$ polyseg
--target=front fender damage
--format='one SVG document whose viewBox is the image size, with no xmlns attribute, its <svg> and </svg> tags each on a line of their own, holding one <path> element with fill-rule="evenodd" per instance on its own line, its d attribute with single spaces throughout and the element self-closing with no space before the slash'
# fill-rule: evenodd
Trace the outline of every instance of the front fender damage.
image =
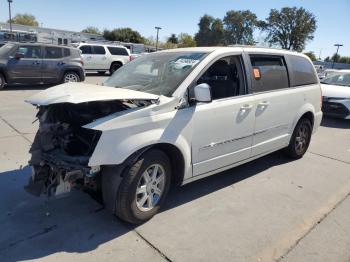
<svg viewBox="0 0 350 262">
<path fill-rule="evenodd" d="M 100 138 L 103 131 L 84 128 L 84 126 L 98 119 L 114 114 L 118 112 L 131 110 L 135 108 L 149 105 L 151 102 L 136 102 L 113 100 L 115 101 L 98 101 L 75 104 L 69 103 L 63 103 L 40 106 L 37 116 L 39 123 L 39 127 L 33 143 L 30 150 L 31 156 L 29 163 L 32 167 L 33 172 L 29 182 L 25 189 L 28 192 L 36 196 L 43 194 L 50 196 L 58 196 L 70 192 L 73 187 L 78 187 L 90 191 L 99 191 L 101 187 L 100 171 L 102 167 L 98 166 L 92 167 L 88 165 L 91 156 Z"/>
</svg>

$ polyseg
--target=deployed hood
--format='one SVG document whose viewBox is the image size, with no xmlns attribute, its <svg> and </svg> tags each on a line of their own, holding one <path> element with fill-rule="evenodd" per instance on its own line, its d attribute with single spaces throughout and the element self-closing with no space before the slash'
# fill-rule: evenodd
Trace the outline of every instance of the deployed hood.
<svg viewBox="0 0 350 262">
<path fill-rule="evenodd" d="M 326 97 L 341 98 L 350 98 L 350 87 L 348 86 L 331 85 L 325 84 L 321 84 L 322 92 L 322 96 Z"/>
<path fill-rule="evenodd" d="M 122 100 L 158 100 L 159 96 L 148 93 L 126 89 L 82 83 L 67 83 L 55 86 L 42 91 L 32 96 L 25 101 L 34 105 L 41 105 L 43 106 L 52 104 L 65 103 L 70 103 L 77 104 L 86 102 L 99 101 Z"/>
</svg>

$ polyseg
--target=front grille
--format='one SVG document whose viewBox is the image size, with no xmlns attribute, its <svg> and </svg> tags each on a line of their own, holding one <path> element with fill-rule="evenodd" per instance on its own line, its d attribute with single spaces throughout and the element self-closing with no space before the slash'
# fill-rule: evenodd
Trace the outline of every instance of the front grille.
<svg viewBox="0 0 350 262">
<path fill-rule="evenodd" d="M 334 102 L 323 102 L 322 110 L 325 115 L 327 115 L 344 118 L 348 116 L 350 113 L 349 109 L 344 106 L 343 104 Z"/>
</svg>

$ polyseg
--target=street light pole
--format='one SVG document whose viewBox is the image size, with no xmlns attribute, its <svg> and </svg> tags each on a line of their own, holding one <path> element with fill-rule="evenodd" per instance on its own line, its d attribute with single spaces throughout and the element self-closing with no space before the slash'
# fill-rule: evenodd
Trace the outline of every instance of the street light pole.
<svg viewBox="0 0 350 262">
<path fill-rule="evenodd" d="M 155 27 L 156 31 L 157 29 L 156 43 L 156 52 L 158 50 L 158 46 L 159 34 L 159 30 L 163 29 L 160 27 Z"/>
<path fill-rule="evenodd" d="M 333 60 L 332 67 L 333 69 L 334 67 L 335 60 L 338 54 L 339 48 L 340 47 L 344 45 L 341 44 L 335 44 L 333 45 L 337 47 L 337 50 Z"/>
<path fill-rule="evenodd" d="M 11 10 L 11 2 L 12 4 L 13 0 L 8 0 L 9 15 L 10 30 L 11 34 L 12 32 L 12 25 Z"/>
</svg>

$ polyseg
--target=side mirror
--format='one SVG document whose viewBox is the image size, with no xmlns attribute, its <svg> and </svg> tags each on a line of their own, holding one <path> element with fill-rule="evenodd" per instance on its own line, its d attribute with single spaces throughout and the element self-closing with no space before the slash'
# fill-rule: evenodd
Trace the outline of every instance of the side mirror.
<svg viewBox="0 0 350 262">
<path fill-rule="evenodd" d="M 211 102 L 212 100 L 211 94 L 211 90 L 210 86 L 206 83 L 202 83 L 194 87 L 194 96 L 196 101 L 199 102 Z"/>
<path fill-rule="evenodd" d="M 15 54 L 15 58 L 19 60 L 19 59 L 24 58 L 24 54 L 22 53 L 18 52 Z"/>
</svg>

